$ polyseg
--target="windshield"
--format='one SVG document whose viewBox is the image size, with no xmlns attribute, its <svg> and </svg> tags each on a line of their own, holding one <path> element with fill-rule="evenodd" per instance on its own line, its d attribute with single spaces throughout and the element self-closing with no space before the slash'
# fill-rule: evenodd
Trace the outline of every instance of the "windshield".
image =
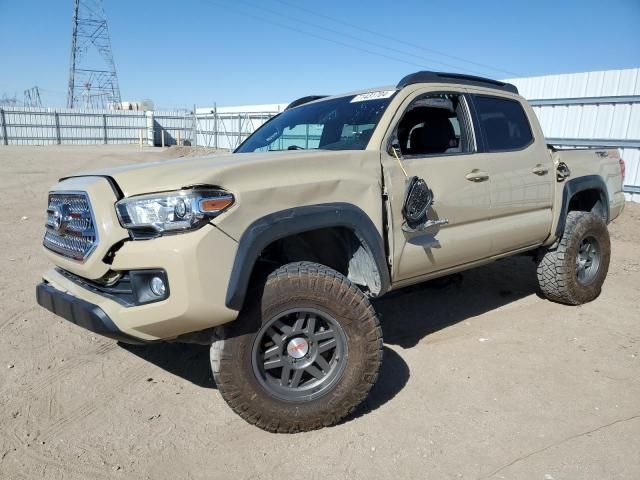
<svg viewBox="0 0 640 480">
<path fill-rule="evenodd" d="M 236 149 L 235 153 L 306 149 L 349 150 L 364 150 L 380 118 L 394 94 L 396 90 L 385 90 L 319 101 L 286 110 L 266 123 L 250 136 L 241 146 Z"/>
</svg>

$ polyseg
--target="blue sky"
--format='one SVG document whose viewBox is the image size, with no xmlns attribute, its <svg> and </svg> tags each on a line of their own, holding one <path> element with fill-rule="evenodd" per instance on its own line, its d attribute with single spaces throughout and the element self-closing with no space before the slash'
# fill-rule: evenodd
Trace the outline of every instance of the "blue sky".
<svg viewBox="0 0 640 480">
<path fill-rule="evenodd" d="M 393 84 L 405 74 L 422 69 L 465 72 L 500 78 L 621 68 L 640 67 L 640 0 L 515 0 L 511 2 L 487 0 L 396 0 L 392 2 L 375 0 L 196 0 L 168 1 L 104 0 L 123 100 L 153 99 L 157 107 L 180 107 L 284 102 L 309 94 L 337 93 L 372 86 Z M 65 104 L 71 34 L 72 0 L 0 0 L 0 93 L 22 97 L 23 90 L 34 85 L 41 86 L 44 104 L 61 105 Z"/>
</svg>

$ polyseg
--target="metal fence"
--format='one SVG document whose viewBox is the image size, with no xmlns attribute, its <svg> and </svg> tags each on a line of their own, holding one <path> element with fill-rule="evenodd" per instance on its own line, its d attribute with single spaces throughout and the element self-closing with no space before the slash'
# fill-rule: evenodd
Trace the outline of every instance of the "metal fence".
<svg viewBox="0 0 640 480">
<path fill-rule="evenodd" d="M 275 111 L 271 112 L 245 112 L 219 113 L 215 111 L 207 114 L 197 114 L 195 122 L 196 124 L 196 137 L 198 145 L 222 149 L 234 149 L 260 126 L 271 118 L 279 113 Z"/>
<path fill-rule="evenodd" d="M 187 111 L 159 111 L 155 112 L 37 108 L 15 107 L 6 108 L 0 107 L 0 145 L 101 144 L 125 144 L 138 143 L 157 146 L 180 145 L 202 146 L 223 149 L 234 149 L 262 124 L 278 113 L 278 111 L 218 113 L 214 110 L 209 113 L 195 113 Z"/>
<path fill-rule="evenodd" d="M 134 143 L 139 142 L 147 127 L 145 112 L 72 109 L 59 109 L 18 107 L 4 108 L 0 107 L 0 145 L 94 144 L 99 143 Z"/>
</svg>

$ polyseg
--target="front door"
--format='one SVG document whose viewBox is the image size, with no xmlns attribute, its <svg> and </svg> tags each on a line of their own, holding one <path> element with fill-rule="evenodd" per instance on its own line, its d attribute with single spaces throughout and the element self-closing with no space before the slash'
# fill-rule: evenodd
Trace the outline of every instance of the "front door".
<svg viewBox="0 0 640 480">
<path fill-rule="evenodd" d="M 486 226 L 490 206 L 489 157 L 476 155 L 476 142 L 471 125 L 467 98 L 461 93 L 451 92 L 417 93 L 408 98 L 393 120 L 394 127 L 386 143 L 397 145 L 395 150 L 383 145 L 382 159 L 386 192 L 388 196 L 387 211 L 392 227 L 390 239 L 394 282 L 409 283 L 413 279 L 485 258 L 490 254 L 491 232 Z M 412 231 L 406 225 L 403 209 L 408 182 L 414 176 L 424 179 L 433 193 L 434 203 L 427 213 L 428 221 L 426 227 Z"/>
</svg>

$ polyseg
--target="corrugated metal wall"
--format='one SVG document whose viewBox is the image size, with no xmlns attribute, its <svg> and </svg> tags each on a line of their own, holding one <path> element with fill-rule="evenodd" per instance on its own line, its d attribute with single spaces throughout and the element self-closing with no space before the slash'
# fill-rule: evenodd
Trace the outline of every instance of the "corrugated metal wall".
<svg viewBox="0 0 640 480">
<path fill-rule="evenodd" d="M 618 147 L 626 164 L 625 188 L 628 199 L 640 202 L 640 68 L 633 69 L 592 72 L 513 79 L 507 81 L 516 85 L 522 95 L 533 105 L 549 143 L 567 147 L 584 146 L 605 146 Z"/>
</svg>

